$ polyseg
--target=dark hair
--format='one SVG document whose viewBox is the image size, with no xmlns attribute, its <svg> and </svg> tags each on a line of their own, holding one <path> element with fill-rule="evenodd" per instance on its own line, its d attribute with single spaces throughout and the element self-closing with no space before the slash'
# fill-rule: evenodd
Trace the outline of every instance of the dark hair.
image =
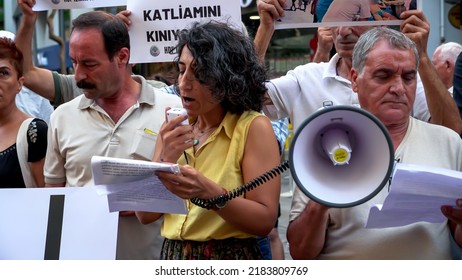
<svg viewBox="0 0 462 280">
<path fill-rule="evenodd" d="M 125 47 L 130 49 L 130 41 L 127 27 L 122 21 L 114 15 L 103 11 L 89 11 L 91 12 L 84 13 L 80 15 L 72 21 L 72 32 L 75 30 L 82 30 L 95 28 L 101 31 L 104 41 L 105 48 L 109 59 L 112 60 L 115 54 L 121 49 Z"/>
<path fill-rule="evenodd" d="M 8 59 L 15 69 L 17 73 L 18 78 L 23 76 L 23 55 L 21 51 L 16 47 L 15 43 L 11 39 L 3 37 L 0 37 L 0 59 Z"/>
<path fill-rule="evenodd" d="M 254 45 L 251 39 L 243 33 L 232 28 L 225 23 L 214 21 L 201 22 L 194 22 L 191 28 L 179 32 L 179 41 L 177 46 L 178 56 L 180 56 L 182 50 L 186 45 L 192 53 L 195 77 L 200 83 L 206 85 L 210 88 L 212 95 L 223 106 L 225 110 L 235 114 L 239 114 L 247 110 L 261 111 L 266 91 L 265 83 L 266 79 L 266 71 L 262 64 L 259 62 Z"/>
</svg>

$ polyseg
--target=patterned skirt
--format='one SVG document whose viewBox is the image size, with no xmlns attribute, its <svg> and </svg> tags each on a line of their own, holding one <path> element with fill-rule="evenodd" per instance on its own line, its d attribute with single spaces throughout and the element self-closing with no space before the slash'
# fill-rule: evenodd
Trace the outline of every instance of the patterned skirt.
<svg viewBox="0 0 462 280">
<path fill-rule="evenodd" d="M 263 260 L 262 254 L 259 248 L 257 239 L 255 238 L 240 239 L 236 238 L 229 238 L 222 240 L 211 240 L 202 242 L 198 241 L 176 240 L 164 239 L 160 259 L 163 260 Z"/>
</svg>

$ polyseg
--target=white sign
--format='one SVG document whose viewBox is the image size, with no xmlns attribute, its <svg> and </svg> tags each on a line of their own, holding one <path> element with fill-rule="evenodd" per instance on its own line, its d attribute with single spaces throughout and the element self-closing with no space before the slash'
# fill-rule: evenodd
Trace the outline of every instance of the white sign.
<svg viewBox="0 0 462 280">
<path fill-rule="evenodd" d="M 241 23 L 241 10 L 239 1 L 219 0 L 190 0 L 156 1 L 130 0 L 127 4 L 127 9 L 133 12 L 129 19 L 133 22 L 130 27 L 131 58 L 130 63 L 171 62 L 177 57 L 175 50 L 178 41 L 177 34 L 180 30 L 187 28 L 192 23 L 196 21 L 211 20 L 217 20 L 229 22 L 238 27 Z"/>
<path fill-rule="evenodd" d="M 41 11 L 55 9 L 76 9 L 86 8 L 109 7 L 124 6 L 127 4 L 127 0 L 37 0 L 33 10 L 37 11 Z"/>
<path fill-rule="evenodd" d="M 114 260 L 116 255 L 116 249 L 118 226 L 118 213 L 110 213 L 106 198 L 97 194 L 95 187 L 65 187 L 63 188 L 34 188 L 12 189 L 0 189 L 0 260 L 42 260 L 46 259 L 73 260 Z"/>
</svg>

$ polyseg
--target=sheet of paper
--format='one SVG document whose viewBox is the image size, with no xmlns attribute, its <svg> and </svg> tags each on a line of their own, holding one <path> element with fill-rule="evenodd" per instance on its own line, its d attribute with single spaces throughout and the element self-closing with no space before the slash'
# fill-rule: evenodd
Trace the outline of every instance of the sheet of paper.
<svg viewBox="0 0 462 280">
<path fill-rule="evenodd" d="M 145 161 L 95 156 L 92 159 L 92 170 L 97 193 L 101 195 L 107 195 L 110 212 L 119 211 L 142 211 L 162 213 L 168 213 L 187 214 L 187 209 L 185 200 L 171 193 L 154 174 L 155 171 L 161 171 L 175 173 L 179 173 L 179 166 L 176 164 L 165 164 Z"/>
<path fill-rule="evenodd" d="M 127 2 L 127 9 L 132 12 L 130 18 L 132 22 L 129 32 L 130 32 L 131 52 L 130 63 L 172 62 L 178 55 L 175 48 L 178 42 L 178 37 L 177 33 L 182 29 L 188 28 L 193 22 L 215 20 L 224 21 L 241 29 L 241 9 L 239 1 L 219 0 L 181 0 L 159 1 L 131 0 Z"/>
<path fill-rule="evenodd" d="M 87 8 L 108 7 L 124 6 L 127 4 L 127 0 L 84 0 L 86 1 L 78 0 L 37 0 L 33 10 L 38 11 L 50 10 L 55 9 L 76 9 Z"/>
<path fill-rule="evenodd" d="M 285 16 L 275 23 L 275 29 L 281 29 L 304 28 L 324 26 L 353 26 L 388 25 L 399 25 L 403 20 L 386 20 L 350 21 L 346 21 L 340 18 L 335 21 L 331 20 L 330 22 L 314 22 L 314 16 L 311 12 L 314 1 L 306 0 L 302 0 L 300 1 L 285 1 L 286 5 L 284 8 Z M 359 4 L 355 1 L 348 4 L 347 1 L 343 1 L 344 9 L 347 10 L 359 9 L 354 7 Z M 417 9 L 421 9 L 421 0 L 417 0 Z M 345 7 L 348 5 L 353 7 Z"/>
<path fill-rule="evenodd" d="M 462 198 L 462 172 L 447 169 L 423 166 L 398 163 L 395 168 L 389 194 L 385 200 L 383 205 L 377 205 L 371 208 L 366 228 L 378 228 L 402 226 L 417 222 L 422 222 L 439 223 L 446 220 L 440 209 L 441 205 L 454 205 L 457 198 Z"/>
<path fill-rule="evenodd" d="M 95 185 L 111 184 L 131 182 L 151 177 L 155 171 L 164 171 L 178 174 L 180 172 L 178 164 L 170 164 L 128 159 L 108 157 L 98 156 L 93 156 L 91 160 L 93 176 Z"/>
</svg>

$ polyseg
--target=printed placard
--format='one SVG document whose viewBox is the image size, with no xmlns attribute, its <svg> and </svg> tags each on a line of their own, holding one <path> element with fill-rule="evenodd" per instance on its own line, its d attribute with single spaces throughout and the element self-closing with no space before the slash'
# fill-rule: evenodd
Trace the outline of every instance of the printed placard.
<svg viewBox="0 0 462 280">
<path fill-rule="evenodd" d="M 109 7 L 124 6 L 127 4 L 127 0 L 37 0 L 33 10 L 38 11 L 50 10 L 55 9 L 77 9 L 88 8 Z"/>
<path fill-rule="evenodd" d="M 421 5 L 421 0 L 396 0 L 392 1 L 388 0 L 343 0 L 321 1 L 328 3 L 323 7 L 320 1 L 306 0 L 287 0 L 285 8 L 285 16 L 276 22 L 275 27 L 277 29 L 304 28 L 324 26 L 358 26 L 381 25 L 399 25 L 402 21 L 399 16 L 403 11 L 411 9 L 420 9 Z"/>
<path fill-rule="evenodd" d="M 171 62 L 176 58 L 175 48 L 178 40 L 177 33 L 181 30 L 187 28 L 195 21 L 213 20 L 224 21 L 236 27 L 242 26 L 241 19 L 241 9 L 239 1 L 219 0 L 191 0 L 157 1 L 130 0 L 126 8 L 132 12 L 130 19 L 132 23 L 130 27 L 131 56 L 130 63 Z"/>
</svg>

